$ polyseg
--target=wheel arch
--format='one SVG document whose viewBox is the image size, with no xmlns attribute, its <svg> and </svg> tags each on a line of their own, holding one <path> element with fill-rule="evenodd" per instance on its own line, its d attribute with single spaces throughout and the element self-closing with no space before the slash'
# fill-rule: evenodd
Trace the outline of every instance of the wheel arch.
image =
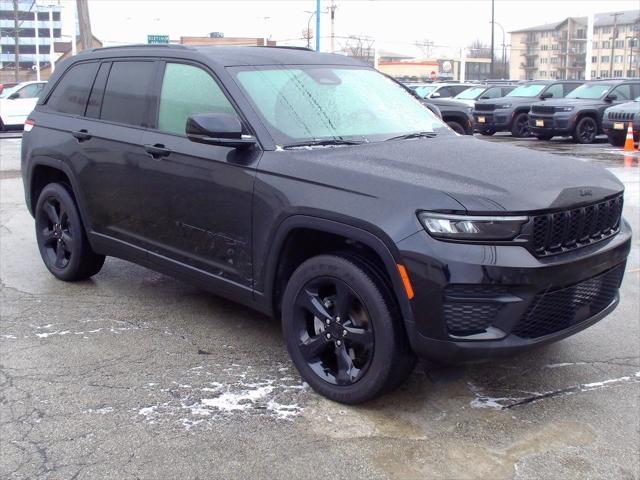
<svg viewBox="0 0 640 480">
<path fill-rule="evenodd" d="M 288 265 L 285 258 L 289 252 L 296 252 L 296 248 L 291 243 L 300 234 L 310 234 L 317 235 L 323 243 L 324 248 L 316 254 L 336 251 L 335 245 L 328 240 L 342 241 L 346 251 L 351 246 L 364 252 L 373 254 L 380 262 L 380 266 L 389 281 L 389 285 L 405 322 L 414 320 L 412 311 L 398 267 L 400 260 L 400 255 L 393 241 L 381 232 L 374 233 L 359 227 L 337 221 L 306 215 L 294 215 L 284 220 L 278 228 L 273 238 L 265 266 L 264 283 L 265 287 L 264 299 L 268 304 L 269 310 L 276 316 L 279 312 L 279 303 L 282 293 L 282 284 L 286 285 L 286 281 L 301 262 L 311 257 L 302 255 Z"/>
<path fill-rule="evenodd" d="M 593 119 L 596 123 L 598 133 L 602 133 L 602 123 L 598 111 L 590 109 L 586 110 L 583 110 L 577 113 L 575 121 L 573 127 L 573 132 L 574 132 L 579 122 L 585 117 L 589 117 Z"/>
</svg>

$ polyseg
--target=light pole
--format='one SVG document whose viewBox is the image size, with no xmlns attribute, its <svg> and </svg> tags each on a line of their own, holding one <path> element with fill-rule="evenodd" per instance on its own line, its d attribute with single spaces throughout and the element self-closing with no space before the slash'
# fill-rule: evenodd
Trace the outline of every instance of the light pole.
<svg viewBox="0 0 640 480">
<path fill-rule="evenodd" d="M 631 75 L 629 74 L 633 69 L 634 71 L 633 64 L 633 54 L 634 44 L 639 38 L 640 40 L 640 34 L 638 37 L 632 36 L 626 36 L 625 39 L 625 44 L 628 40 L 632 40 L 628 42 L 630 47 L 629 58 L 629 69 L 626 73 L 628 74 L 623 76 Z M 625 46 L 624 52 L 626 56 L 626 44 Z M 623 56 L 623 65 L 625 64 L 625 60 Z"/>
<path fill-rule="evenodd" d="M 311 44 L 310 42 L 311 38 L 311 34 L 310 25 L 311 21 L 316 14 L 315 10 L 314 12 L 305 11 L 305 13 L 310 13 L 307 26 L 307 48 L 309 49 L 311 48 Z"/>
<path fill-rule="evenodd" d="M 54 39 L 53 16 L 53 10 L 54 4 L 48 5 L 49 27 L 49 36 L 50 40 L 49 53 L 49 58 L 51 73 L 53 73 L 55 69 L 54 46 Z"/>
<path fill-rule="evenodd" d="M 320 16 L 321 0 L 317 0 L 316 3 L 316 52 L 320 52 Z"/>
<path fill-rule="evenodd" d="M 506 48 L 505 31 L 502 25 L 499 23 L 493 20 L 493 21 L 489 22 L 497 25 L 501 28 L 502 32 L 502 72 L 503 76 L 505 74 L 506 66 Z M 492 56 L 493 54 L 493 49 L 492 51 Z"/>
<path fill-rule="evenodd" d="M 40 42 L 39 38 L 38 17 L 38 10 L 37 5 L 34 5 L 35 32 L 35 61 L 36 77 L 37 81 L 41 81 L 40 68 L 40 55 L 39 42 Z"/>
<path fill-rule="evenodd" d="M 495 17 L 494 13 L 495 9 L 495 4 L 494 0 L 491 0 L 491 22 L 492 26 L 491 31 L 491 55 L 490 72 L 490 76 L 493 80 L 494 76 L 494 46 L 495 48 L 494 41 L 494 21 Z"/>
</svg>

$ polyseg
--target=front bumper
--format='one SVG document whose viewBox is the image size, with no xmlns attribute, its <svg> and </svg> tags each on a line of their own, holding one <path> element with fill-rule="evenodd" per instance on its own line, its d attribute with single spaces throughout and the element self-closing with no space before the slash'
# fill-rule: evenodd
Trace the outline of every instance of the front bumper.
<svg viewBox="0 0 640 480">
<path fill-rule="evenodd" d="M 485 360 L 514 354 L 527 349 L 562 339 L 592 325 L 612 311 L 618 303 L 618 289 L 631 243 L 631 228 L 623 221 L 619 233 L 598 243 L 551 257 L 537 258 L 523 247 L 511 245 L 481 245 L 443 242 L 434 239 L 422 230 L 397 244 L 415 291 L 412 302 L 413 320 L 405 322 L 412 347 L 418 356 L 433 360 L 453 363 Z M 591 304 L 580 303 L 585 295 L 595 295 Z"/>
<path fill-rule="evenodd" d="M 625 137 L 627 133 L 627 129 L 630 121 L 620 121 L 605 119 L 603 119 L 602 124 L 603 129 L 604 133 L 610 136 L 614 136 Z M 632 128 L 635 139 L 640 135 L 640 119 L 632 121 Z"/>
<path fill-rule="evenodd" d="M 483 132 L 484 131 L 492 131 L 496 132 L 505 131 L 510 131 L 511 129 L 513 118 L 513 111 L 509 109 L 506 110 L 502 109 L 496 109 L 496 110 L 484 112 L 484 111 L 474 111 L 472 113 L 475 131 Z"/>
<path fill-rule="evenodd" d="M 572 134 L 575 124 L 575 119 L 571 114 L 563 115 L 561 114 L 545 115 L 529 113 L 529 127 L 534 135 L 543 135 L 564 136 Z"/>
</svg>

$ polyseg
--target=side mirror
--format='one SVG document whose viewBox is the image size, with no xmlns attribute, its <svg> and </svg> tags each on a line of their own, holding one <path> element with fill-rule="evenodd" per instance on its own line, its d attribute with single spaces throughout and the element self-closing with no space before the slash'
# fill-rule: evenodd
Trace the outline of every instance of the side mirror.
<svg viewBox="0 0 640 480">
<path fill-rule="evenodd" d="M 540 99 L 543 100 L 548 98 L 552 98 L 554 96 L 552 92 L 546 92 L 541 95 L 540 94 Z"/>
<path fill-rule="evenodd" d="M 246 148 L 255 145 L 256 141 L 255 137 L 242 134 L 242 124 L 236 115 L 225 113 L 202 113 L 192 115 L 187 119 L 186 126 L 186 135 L 191 141 L 195 142 L 234 148 Z"/>
<path fill-rule="evenodd" d="M 608 94 L 605 98 L 604 100 L 609 102 L 617 100 L 617 98 L 618 98 L 616 94 Z"/>
<path fill-rule="evenodd" d="M 435 92 L 430 95 L 431 98 L 437 98 L 441 97 L 441 94 L 439 92 Z"/>
<path fill-rule="evenodd" d="M 491 97 L 486 96 L 482 96 L 478 98 L 481 100 L 488 99 Z"/>
<path fill-rule="evenodd" d="M 12 94 L 7 98 L 11 100 L 13 99 L 17 99 L 20 98 L 19 92 L 16 92 Z"/>
</svg>

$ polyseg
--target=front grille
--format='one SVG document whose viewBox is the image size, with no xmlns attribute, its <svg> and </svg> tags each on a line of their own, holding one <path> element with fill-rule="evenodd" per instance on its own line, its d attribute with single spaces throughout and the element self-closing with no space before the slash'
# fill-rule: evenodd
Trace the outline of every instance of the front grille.
<svg viewBox="0 0 640 480">
<path fill-rule="evenodd" d="M 494 104 L 490 104 L 476 103 L 475 108 L 476 111 L 491 111 L 495 110 L 495 106 Z"/>
<path fill-rule="evenodd" d="M 629 112 L 613 112 L 609 111 L 611 112 L 607 112 L 608 118 L 609 119 L 613 120 L 626 121 L 633 121 L 635 113 Z"/>
<path fill-rule="evenodd" d="M 556 213 L 534 216 L 533 221 L 533 237 L 534 253 L 540 257 L 556 254 L 582 247 L 613 236 L 619 230 L 623 201 L 622 195 L 612 199 L 592 205 Z"/>
<path fill-rule="evenodd" d="M 555 333 L 570 327 L 590 318 L 602 311 L 612 303 L 620 286 L 624 272 L 624 263 L 604 273 L 575 285 L 563 288 L 555 291 L 542 293 L 536 296 L 525 314 L 511 333 L 523 338 L 532 339 Z"/>
<path fill-rule="evenodd" d="M 542 105 L 538 106 L 539 105 L 535 105 L 533 106 L 532 107 L 532 113 L 537 114 L 554 114 L 555 112 L 555 107 L 551 106 Z"/>
<path fill-rule="evenodd" d="M 443 311 L 448 331 L 455 335 L 469 335 L 485 331 L 491 324 L 494 318 L 502 305 L 495 303 L 463 303 L 451 302 L 444 304 Z"/>
</svg>

